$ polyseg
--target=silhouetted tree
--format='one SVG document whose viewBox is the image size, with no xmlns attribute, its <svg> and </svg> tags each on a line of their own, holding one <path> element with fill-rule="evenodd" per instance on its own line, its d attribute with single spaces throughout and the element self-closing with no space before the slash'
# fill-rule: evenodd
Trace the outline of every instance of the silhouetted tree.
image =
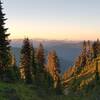
<svg viewBox="0 0 100 100">
<path fill-rule="evenodd" d="M 6 33 L 8 29 L 9 28 L 6 28 L 4 27 L 5 23 L 6 22 L 4 21 L 8 19 L 4 18 L 5 15 L 2 11 L 3 7 L 2 9 L 2 4 L 1 0 L 0 1 L 0 78 L 2 79 L 7 78 L 7 74 L 9 66 L 9 51 L 10 49 L 8 37 L 9 35 L 11 35 Z"/>
</svg>

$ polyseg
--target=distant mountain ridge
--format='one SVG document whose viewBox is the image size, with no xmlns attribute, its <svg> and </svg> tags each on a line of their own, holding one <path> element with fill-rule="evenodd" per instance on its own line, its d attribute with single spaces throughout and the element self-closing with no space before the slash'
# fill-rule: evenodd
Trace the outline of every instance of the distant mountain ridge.
<svg viewBox="0 0 100 100">
<path fill-rule="evenodd" d="M 80 41 L 75 41 L 61 40 L 55 40 L 41 39 L 30 39 L 34 46 L 35 48 L 39 43 L 43 43 L 44 47 L 53 46 L 61 44 L 63 44 L 66 43 L 64 44 L 69 43 L 67 44 L 72 43 L 72 44 L 83 43 Z M 23 39 L 12 39 L 11 42 L 11 46 L 14 47 L 21 47 L 23 42 Z"/>
</svg>

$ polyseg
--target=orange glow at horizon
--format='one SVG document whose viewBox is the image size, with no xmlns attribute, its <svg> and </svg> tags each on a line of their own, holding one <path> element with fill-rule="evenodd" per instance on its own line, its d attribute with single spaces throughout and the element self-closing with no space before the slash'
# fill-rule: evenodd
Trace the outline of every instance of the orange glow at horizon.
<svg viewBox="0 0 100 100">
<path fill-rule="evenodd" d="M 79 24 L 75 25 L 70 24 L 68 25 L 67 25 L 63 23 L 49 23 L 45 22 L 42 24 L 38 22 L 35 22 L 34 24 L 30 22 L 21 22 L 23 24 L 19 24 L 19 22 L 18 21 L 14 21 L 16 22 L 10 23 L 10 26 L 8 32 L 11 33 L 11 34 L 10 38 L 13 39 L 22 39 L 26 37 L 30 38 L 30 39 L 34 38 L 32 39 L 36 38 L 43 39 L 52 39 L 61 40 L 65 39 L 70 40 L 94 40 L 100 37 L 100 30 L 99 28 L 95 28 L 91 30 L 91 27 L 90 29 L 85 27 L 80 26 Z M 8 23 L 7 27 L 9 25 Z M 11 27 L 11 31 L 10 29 Z M 18 24 L 15 24 L 16 23 Z"/>
<path fill-rule="evenodd" d="M 98 38 L 100 38 L 100 0 L 30 0 L 30 2 L 27 0 L 3 0 L 3 11 L 6 15 L 4 17 L 9 19 L 4 23 L 6 23 L 6 27 L 9 28 L 8 33 L 11 33 L 10 37 L 8 38 L 13 39 L 22 39 L 26 37 L 29 37 L 30 39 L 34 38 L 43 39 L 47 39 L 66 40 L 95 40 Z"/>
</svg>

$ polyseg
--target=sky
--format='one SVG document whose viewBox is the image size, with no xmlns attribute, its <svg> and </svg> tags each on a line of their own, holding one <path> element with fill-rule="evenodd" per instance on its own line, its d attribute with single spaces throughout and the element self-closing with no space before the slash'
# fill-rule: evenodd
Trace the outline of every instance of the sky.
<svg viewBox="0 0 100 100">
<path fill-rule="evenodd" d="M 32 39 L 32 38 L 45 39 L 67 40 L 95 40 L 98 38 L 100 38 L 100 0 L 2 0 L 3 2 L 3 8 L 5 9 L 2 11 L 6 13 L 6 17 L 9 19 L 6 22 L 6 27 L 10 28 L 9 29 L 8 32 L 11 33 L 10 39 L 16 39 L 28 37 Z"/>
</svg>

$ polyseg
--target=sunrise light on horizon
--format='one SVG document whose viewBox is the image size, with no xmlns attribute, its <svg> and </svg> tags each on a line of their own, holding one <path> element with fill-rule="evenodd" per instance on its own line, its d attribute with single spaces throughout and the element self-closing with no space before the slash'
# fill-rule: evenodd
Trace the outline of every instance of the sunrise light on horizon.
<svg viewBox="0 0 100 100">
<path fill-rule="evenodd" d="M 51 39 L 61 40 L 65 39 L 72 40 L 95 40 L 100 37 L 100 8 L 99 3 L 100 5 L 100 0 L 57 0 L 6 0 L 2 0 L 3 2 L 4 12 L 6 13 L 6 17 L 9 19 L 5 22 L 7 23 L 6 26 L 7 27 L 9 28 L 8 33 L 11 33 L 10 39 L 17 39 L 27 37 L 32 38 Z"/>
</svg>

